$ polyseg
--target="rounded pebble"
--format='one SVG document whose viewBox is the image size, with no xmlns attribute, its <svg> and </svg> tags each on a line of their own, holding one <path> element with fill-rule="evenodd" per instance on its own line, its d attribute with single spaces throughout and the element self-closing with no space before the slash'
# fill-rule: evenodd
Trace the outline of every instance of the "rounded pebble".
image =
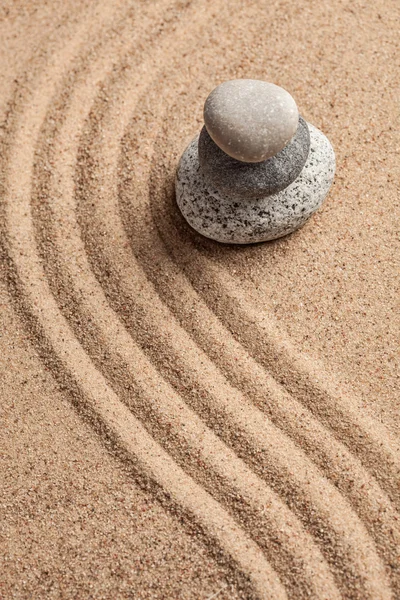
<svg viewBox="0 0 400 600">
<path fill-rule="evenodd" d="M 176 176 L 176 201 L 183 215 L 191 227 L 204 236 L 223 243 L 246 244 L 272 240 L 288 234 L 301 227 L 323 202 L 333 181 L 335 169 L 335 155 L 329 140 L 316 128 L 308 123 L 310 135 L 310 151 L 305 165 L 298 178 L 282 191 L 275 194 L 242 202 L 224 194 L 215 191 L 210 187 L 200 168 L 198 152 L 198 135 L 190 144 L 181 157 Z"/>
<path fill-rule="evenodd" d="M 296 133 L 288 144 L 276 155 L 264 161 L 257 163 L 244 163 L 229 156 L 216 145 L 209 135 L 205 127 L 202 128 L 199 139 L 199 162 L 204 175 L 210 185 L 223 194 L 239 198 L 255 198 L 275 193 L 285 188 L 296 179 L 306 162 L 309 153 L 310 143 L 310 137 L 307 124 L 303 118 L 299 116 L 299 123 Z"/>
<path fill-rule="evenodd" d="M 211 92 L 204 105 L 204 122 L 209 135 L 218 146 L 231 157 L 244 162 L 261 162 L 273 156 L 282 150 L 294 135 L 297 129 L 299 116 L 295 101 L 287 91 L 280 87 L 268 82 L 249 79 L 238 79 L 225 82 L 220 85 Z"/>
</svg>

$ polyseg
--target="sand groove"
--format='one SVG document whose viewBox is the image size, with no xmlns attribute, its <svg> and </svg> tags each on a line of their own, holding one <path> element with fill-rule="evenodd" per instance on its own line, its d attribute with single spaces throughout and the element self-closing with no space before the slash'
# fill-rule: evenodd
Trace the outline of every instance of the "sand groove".
<svg viewBox="0 0 400 600">
<path fill-rule="evenodd" d="M 147 284 L 138 270 L 134 269 L 131 257 L 128 257 L 118 283 L 112 279 L 111 286 L 118 286 L 117 294 L 123 294 L 125 305 L 130 316 L 124 319 L 130 326 L 131 335 L 137 337 L 137 330 L 147 331 L 145 347 L 148 354 L 152 355 L 150 348 L 156 346 L 158 357 L 162 356 L 166 364 L 174 358 L 177 363 L 174 370 L 178 373 L 188 371 L 188 365 L 182 362 L 182 345 L 185 357 L 195 352 L 190 368 L 191 374 L 190 384 L 193 394 L 185 394 L 188 402 L 195 407 L 210 424 L 215 429 L 250 463 L 254 463 L 253 456 L 263 452 L 264 469 L 270 464 L 280 465 L 276 469 L 283 481 L 282 488 L 296 488 L 299 496 L 299 504 L 306 506 L 311 501 L 312 510 L 320 514 L 320 520 L 315 518 L 314 526 L 315 532 L 324 525 L 328 530 L 332 528 L 331 539 L 325 534 L 320 542 L 327 548 L 335 542 L 335 533 L 341 542 L 347 537 L 352 526 L 347 523 L 346 536 L 341 528 L 342 512 L 335 521 L 323 507 L 319 498 L 312 491 L 320 486 L 329 494 L 325 481 L 318 477 L 312 465 L 300 466 L 305 461 L 293 445 L 289 445 L 290 459 L 276 449 L 281 445 L 282 438 L 259 412 L 252 409 L 240 395 L 224 381 L 212 365 L 208 365 L 208 375 L 204 376 L 193 366 L 196 359 L 202 364 L 202 370 L 206 370 L 207 358 L 191 346 L 191 341 L 181 334 L 178 342 L 174 342 L 174 331 L 178 325 L 167 326 L 166 339 L 156 340 L 162 334 L 153 329 L 152 322 L 166 322 L 171 319 L 160 307 L 158 312 L 154 311 L 158 303 L 155 298 L 153 307 L 138 306 L 139 301 L 132 302 L 138 285 L 143 289 Z M 115 229 L 115 224 L 118 220 L 118 214 L 114 215 L 112 231 L 107 234 L 108 226 L 106 217 L 96 220 L 102 206 L 100 189 L 95 189 L 92 196 L 88 196 L 88 185 L 84 189 L 90 212 L 90 234 L 97 249 L 101 247 L 104 253 L 102 263 L 108 272 L 112 272 L 118 269 L 107 249 L 112 237 L 114 245 L 121 236 Z M 210 391 L 207 380 L 216 381 L 219 394 Z M 336 501 L 345 513 L 349 512 L 338 495 Z M 96 160 L 99 160 L 101 146 L 98 141 L 94 145 L 96 149 Z M 167 369 L 158 360 L 159 367 L 166 377 L 170 379 Z M 355 525 L 355 535 L 359 541 L 363 536 L 359 527 Z M 105 148 L 115 147 L 112 141 L 106 137 Z M 315 477 L 315 488 L 305 483 L 306 479 L 311 480 Z M 377 557 L 371 558 L 372 571 L 377 563 Z M 365 565 L 354 569 L 360 574 L 365 571 Z M 355 553 L 349 550 L 349 563 L 355 558 Z M 168 339 L 168 353 L 165 357 L 162 347 L 166 345 Z M 107 198 L 104 206 L 110 207 L 111 198 Z M 124 252 L 120 250 L 119 263 Z M 92 198 L 96 198 L 96 205 L 93 206 Z M 299 490 L 303 490 L 304 495 L 302 499 Z M 88 149 L 88 140 L 83 146 Z M 198 398 L 205 399 L 200 404 Z M 106 132 L 102 127 L 102 136 Z M 113 369 L 117 368 L 116 360 Z M 370 544 L 366 542 L 365 549 Z"/>
<path fill-rule="evenodd" d="M 31 149 L 31 162 L 33 166 L 33 149 L 31 141 L 36 139 L 51 95 L 51 89 L 45 94 L 45 83 L 40 88 L 37 100 L 30 98 L 29 106 L 20 118 L 13 132 L 15 143 L 9 156 L 6 204 L 10 255 L 15 265 L 18 281 L 30 313 L 38 322 L 46 341 L 50 344 L 66 371 L 78 385 L 84 401 L 110 432 L 130 454 L 138 458 L 145 471 L 183 507 L 192 514 L 211 537 L 216 539 L 229 556 L 234 560 L 249 578 L 258 596 L 265 598 L 283 598 L 287 595 L 259 549 L 240 529 L 222 507 L 211 498 L 201 487 L 197 486 L 147 434 L 130 412 L 118 400 L 76 341 L 60 312 L 48 287 L 35 251 L 35 244 L 30 216 L 30 172 L 25 168 L 22 181 L 17 175 L 25 165 L 25 156 L 21 156 L 20 148 Z M 60 63 L 64 64 L 66 57 L 61 54 Z M 50 78 L 53 90 L 56 78 Z"/>
<path fill-rule="evenodd" d="M 261 314 L 246 300 L 245 292 L 237 287 L 232 278 L 192 245 L 186 235 L 181 235 L 170 213 L 168 221 L 156 219 L 161 207 L 153 201 L 160 196 L 166 202 L 166 191 L 157 187 L 159 176 L 150 174 L 149 179 L 153 184 L 150 189 L 153 208 L 154 221 L 160 229 L 160 234 L 173 260 L 189 279 L 191 285 L 210 309 L 256 362 L 268 371 L 280 385 L 305 406 L 316 418 L 369 467 L 373 466 L 373 474 L 395 502 L 399 504 L 399 443 L 381 423 L 365 414 L 360 406 L 354 407 L 354 398 L 347 398 L 338 387 L 332 386 L 324 375 L 324 366 L 316 361 L 308 362 L 300 355 L 271 318 Z M 164 143 L 172 143 L 165 140 L 165 134 L 155 141 L 155 148 L 159 147 L 162 138 Z M 155 155 L 153 164 L 158 164 L 163 158 Z M 182 260 L 183 256 L 190 256 L 190 261 Z M 164 177 L 171 178 L 167 170 Z"/>
<path fill-rule="evenodd" d="M 107 148 L 118 148 L 118 144 L 115 144 L 114 140 L 106 135 L 108 128 L 103 126 L 101 129 L 102 138 L 105 138 L 105 144 Z M 128 88 L 126 91 L 126 96 L 122 99 L 121 103 L 124 107 L 124 109 L 129 115 L 129 97 L 131 97 L 131 102 L 133 102 L 132 90 Z M 94 230 L 97 230 L 101 232 L 101 238 L 105 235 L 107 227 L 105 220 L 104 222 L 100 222 L 95 225 Z M 96 201 L 95 206 L 90 208 L 91 218 L 93 218 L 93 213 L 97 213 L 97 207 L 99 204 L 99 194 L 100 190 L 96 190 L 95 195 Z M 138 279 L 137 273 L 129 272 L 128 263 L 123 271 L 129 274 L 127 278 L 137 283 Z M 261 428 L 258 435 L 258 442 L 260 443 L 262 437 L 268 430 L 263 422 L 264 428 Z M 99 162 L 99 153 L 101 146 L 100 141 L 95 145 L 96 149 L 96 161 Z M 110 269 L 115 270 L 119 268 L 118 265 L 110 264 L 110 261 L 108 259 L 108 264 Z M 148 330 L 151 328 L 151 324 L 149 322 L 142 325 L 143 328 Z M 253 420 L 253 429 L 256 428 L 257 418 L 260 419 L 258 414 Z M 231 413 L 240 412 L 240 408 L 238 404 L 234 409 L 233 408 Z M 330 519 L 325 511 L 325 519 L 321 519 L 326 527 L 326 521 Z M 115 130 L 115 122 L 114 124 L 110 118 L 110 129 Z M 89 172 L 93 173 L 92 169 L 88 170 L 88 165 L 85 165 L 85 172 Z M 85 195 L 87 195 L 88 185 L 84 185 L 83 188 L 85 191 Z M 159 315 L 156 319 L 156 322 L 163 320 L 163 317 Z M 229 390 L 230 402 L 232 405 L 232 397 L 231 390 Z M 136 317 L 135 322 L 136 329 L 139 324 Z M 226 407 L 223 415 L 226 419 L 227 414 Z M 371 564 L 375 564 L 376 558 L 374 557 L 371 562 Z M 117 369 L 117 360 L 112 368 Z M 85 150 L 88 146 L 87 140 L 84 145 Z M 172 332 L 168 333 L 169 338 L 170 340 L 172 336 Z M 76 305 L 76 298 L 75 301 L 70 303 L 71 307 L 75 303 Z M 224 386 L 223 382 L 220 382 L 219 387 Z M 102 332 L 102 338 L 104 339 L 105 332 Z M 216 374 L 213 374 L 213 380 L 215 381 Z M 112 235 L 113 239 L 115 240 L 117 236 Z M 121 122 L 121 115 L 119 112 L 119 119 Z M 270 445 L 276 445 L 276 442 L 274 442 Z M 267 437 L 273 438 L 272 434 Z M 107 169 L 108 174 L 110 175 L 110 171 Z M 155 339 L 157 334 L 153 334 Z M 97 110 L 96 112 L 97 116 L 99 113 Z M 102 164 L 102 168 L 104 169 L 104 164 Z M 132 313 L 134 312 L 134 308 L 132 308 Z M 246 415 L 247 419 L 249 416 L 247 413 Z M 327 540 L 323 540 L 325 544 Z M 99 245 L 100 243 L 98 240 L 97 242 Z M 243 411 L 243 404 L 241 407 Z M 341 536 L 343 539 L 343 532 Z M 358 535 L 358 539 L 360 539 L 359 534 Z M 144 310 L 142 307 L 142 313 Z M 364 570 L 364 566 L 361 570 Z M 109 203 L 108 199 L 107 206 Z M 318 524 L 321 526 L 321 523 Z M 215 409 L 215 402 L 214 407 Z M 242 428 L 243 430 L 243 423 Z M 107 246 L 107 240 L 106 243 Z"/>
<path fill-rule="evenodd" d="M 180 136 L 174 129 L 169 140 L 162 121 L 174 122 L 165 108 L 181 86 L 176 65 L 167 65 L 173 43 L 181 53 L 183 35 L 187 49 L 201 40 L 208 17 L 206 1 L 184 6 L 179 21 L 157 36 L 157 49 L 148 44 L 158 27 L 157 15 L 170 5 L 162 2 L 142 15 L 143 29 L 131 48 L 130 29 L 121 27 L 116 38 L 102 32 L 105 16 L 116 19 L 100 4 L 90 24 L 93 48 L 88 51 L 85 26 L 52 59 L 34 93 L 23 96 L 10 124 L 6 195 L 7 243 L 25 312 L 38 323 L 38 344 L 50 347 L 57 364 L 76 385 L 81 403 L 145 474 L 197 522 L 210 546 L 216 542 L 229 560 L 240 568 L 258 598 L 391 598 L 398 587 L 398 573 L 393 565 L 397 553 L 385 543 L 388 534 L 400 540 L 400 532 L 393 529 L 393 502 L 397 500 L 397 449 L 384 427 L 355 409 L 351 401 L 328 388 L 320 371 L 318 384 L 314 372 L 270 320 L 262 319 L 225 273 L 192 245 L 178 227 L 172 210 L 162 226 L 156 217 L 171 200 L 163 191 L 174 167 L 164 164 L 157 145 Z M 131 128 L 142 112 L 151 114 L 155 124 L 138 158 L 147 184 L 135 195 L 135 179 L 125 173 L 136 169 L 131 146 Z M 234 348 L 237 361 L 234 365 L 225 347 Z M 166 80 L 174 89 L 169 98 Z M 171 276 L 175 285 L 164 285 Z"/>
<path fill-rule="evenodd" d="M 122 238 L 121 242 L 126 242 L 118 231 L 117 233 L 114 226 L 107 235 L 109 216 L 109 210 L 113 203 L 113 199 L 109 197 L 104 201 L 104 207 L 107 207 L 108 214 L 96 221 L 94 219 L 96 215 L 101 211 L 101 204 L 98 199 L 102 199 L 104 195 L 104 182 L 101 181 L 99 187 L 94 189 L 91 197 L 96 200 L 94 207 L 90 197 L 86 197 L 89 185 L 83 175 L 82 186 L 85 191 L 85 198 L 88 204 L 88 221 L 87 225 L 89 232 L 87 234 L 88 238 L 92 237 L 93 246 L 98 250 L 99 247 L 103 247 L 103 260 L 101 264 L 105 265 L 105 269 L 108 274 L 118 271 L 123 251 L 122 249 L 118 258 L 119 265 L 111 258 L 114 254 L 116 240 Z M 125 267 L 121 276 L 120 272 L 115 279 L 111 276 L 111 280 L 110 286 L 120 298 L 123 293 L 123 303 L 129 315 L 132 315 L 132 324 L 131 332 L 138 328 L 138 324 L 141 320 L 141 327 L 148 333 L 152 330 L 151 320 L 158 322 L 169 318 L 166 316 L 154 316 L 145 321 L 143 315 L 146 311 L 144 307 L 139 308 L 134 306 L 131 299 L 134 295 L 133 285 L 137 286 L 140 275 L 136 271 L 132 269 L 130 256 L 125 260 Z M 102 142 L 96 138 L 93 143 L 96 153 L 96 162 L 98 162 L 101 149 L 105 150 L 106 156 L 101 163 L 102 169 L 104 169 L 104 163 L 109 162 L 108 156 L 110 153 L 110 148 L 118 148 L 118 144 L 115 144 L 113 137 L 117 128 L 123 129 L 120 124 L 113 122 L 112 115 L 107 113 L 106 123 L 102 124 L 101 131 Z M 145 347 L 150 348 L 156 344 L 157 333 L 155 332 L 146 339 Z M 167 336 L 168 340 L 168 356 L 163 359 L 166 361 L 171 359 L 171 339 L 174 333 L 170 331 Z M 89 163 L 85 161 L 82 170 L 83 173 L 96 171 L 95 164 L 91 164 L 91 168 L 89 170 Z M 201 397 L 208 393 L 206 384 L 203 382 L 202 386 L 196 391 Z M 177 363 L 176 372 L 188 371 L 187 365 Z M 377 490 L 376 498 L 371 498 L 370 507 L 377 498 L 381 499 L 382 494 L 378 487 Z M 101 274 L 102 268 L 96 265 L 98 262 L 98 254 L 95 262 L 93 259 L 93 267 Z M 90 144 L 89 137 L 83 145 L 85 154 Z M 113 252 L 108 252 L 110 245 L 108 238 L 113 240 Z M 114 214 L 111 221 L 114 225 L 118 220 L 118 215 Z M 157 346 L 157 352 L 158 358 L 163 353 L 162 348 Z M 229 401 L 232 407 L 232 395 L 231 390 L 226 394 L 230 397 Z M 214 381 L 218 381 L 218 377 L 214 373 L 210 380 Z M 238 404 L 232 411 L 234 413 L 240 412 Z M 110 177 L 113 169 L 107 166 L 107 171 Z M 220 381 L 217 387 L 220 389 L 224 387 L 224 383 Z M 122 104 L 129 109 L 127 104 L 128 100 L 126 98 Z M 129 322 L 130 318 L 123 315 L 125 322 Z M 98 106 L 95 112 L 97 120 L 99 113 Z M 175 352 L 179 362 L 179 348 Z M 110 275 L 103 279 L 105 285 L 107 285 L 107 280 Z M 223 414 L 224 418 L 227 418 L 226 409 Z M 378 531 L 377 539 L 382 533 L 382 531 Z M 359 485 L 365 485 L 365 481 L 361 481 Z M 391 507 L 387 500 L 382 501 Z M 188 353 L 188 344 L 184 348 Z M 240 438 L 241 445 L 243 445 L 243 438 Z M 151 308 L 147 308 L 147 312 L 151 312 Z M 282 476 L 283 467 L 279 472 Z M 195 385 L 193 379 L 190 385 Z M 96 234 L 97 231 L 101 232 L 101 235 Z M 212 408 L 216 408 L 215 401 Z M 129 285 L 128 281 L 135 282 Z M 264 428 L 264 433 L 269 429 Z M 179 343 L 183 343 L 181 337 Z M 140 283 L 141 287 L 146 284 Z M 208 401 L 213 402 L 211 397 Z M 243 410 L 243 403 L 240 408 Z M 284 485 L 288 485 L 287 480 Z M 121 116 L 119 113 L 119 120 Z"/>
<path fill-rule="evenodd" d="M 44 208 L 43 198 L 52 198 L 47 217 L 50 223 L 68 223 L 68 234 L 57 240 L 57 231 L 47 225 L 43 229 L 47 238 L 51 240 L 48 251 L 55 245 L 57 251 L 50 274 L 56 273 L 56 281 L 52 284 L 62 296 L 61 303 L 65 307 L 68 301 L 61 288 L 77 289 L 69 305 L 79 307 L 76 317 L 80 324 L 76 331 L 78 336 L 83 321 L 94 320 L 93 324 L 99 331 L 103 346 L 113 364 L 108 370 L 112 382 L 114 369 L 127 371 L 126 386 L 139 391 L 144 400 L 136 404 L 143 421 L 149 429 L 154 413 L 161 423 L 158 427 L 173 452 L 172 443 L 177 436 L 178 442 L 184 448 L 179 451 L 182 456 L 194 454 L 209 465 L 210 471 L 214 470 L 220 483 L 227 479 L 228 495 L 240 495 L 259 521 L 256 526 L 270 530 L 269 539 L 275 537 L 277 543 L 285 548 L 289 543 L 281 533 L 282 525 L 287 522 L 292 535 L 303 540 L 303 547 L 310 547 L 310 559 L 315 561 L 314 569 L 324 561 L 302 529 L 268 489 L 225 448 L 178 399 L 171 397 L 171 391 L 160 381 L 157 385 L 163 394 L 158 400 L 162 409 L 159 414 L 155 408 L 151 411 L 144 409 L 154 400 L 147 390 L 156 384 L 158 377 L 154 372 L 149 381 L 142 381 L 137 372 L 146 372 L 150 369 L 106 305 L 94 283 L 89 284 L 91 274 L 83 275 L 87 269 L 83 252 L 76 236 L 73 212 L 73 178 L 68 176 L 68 159 L 60 161 L 55 157 L 68 157 L 75 154 L 71 149 L 71 132 L 68 126 L 70 122 L 76 126 L 77 120 L 85 116 L 84 105 L 90 106 L 90 80 L 85 80 L 85 86 L 75 94 L 74 102 L 69 111 L 69 118 L 64 127 L 65 132 L 59 132 L 53 144 L 49 131 L 43 130 L 42 137 L 51 149 L 51 155 L 44 157 L 39 154 L 38 165 L 49 164 L 58 165 L 55 170 L 62 194 L 56 189 L 47 187 L 38 169 L 37 179 L 40 183 L 38 193 L 40 198 L 39 207 Z M 329 596 L 336 596 L 329 572 L 320 567 L 323 573 L 320 584 L 313 574 L 308 577 L 306 588 L 317 597 L 321 597 L 329 589 Z M 304 555 L 294 556 L 292 548 L 288 548 L 288 563 L 296 576 L 297 584 L 307 573 L 304 563 Z M 184 417 L 185 430 L 180 423 L 170 425 L 170 431 L 165 431 L 162 421 L 180 420 Z M 101 347 L 86 340 L 88 350 L 94 358 Z M 71 273 L 71 256 L 80 257 L 75 271 Z M 72 206 L 70 215 L 65 193 L 69 188 Z M 268 514 L 282 516 L 272 518 L 272 522 L 268 525 Z M 89 306 L 82 300 L 82 296 L 90 299 Z M 108 324 L 108 330 L 101 326 L 104 319 Z M 263 514 L 266 506 L 270 507 L 267 517 Z M 204 447 L 195 442 L 201 438 Z M 96 70 L 92 70 L 91 76 L 96 78 Z M 252 480 L 251 495 L 248 487 Z M 229 474 L 229 462 L 233 467 Z M 48 121 L 54 122 L 50 114 Z M 168 411 L 166 418 L 162 411 Z M 262 537 L 259 530 L 256 537 Z M 123 388 L 120 393 L 126 396 Z M 63 286 L 63 280 L 69 283 Z M 281 559 L 281 569 L 284 563 Z"/>
</svg>

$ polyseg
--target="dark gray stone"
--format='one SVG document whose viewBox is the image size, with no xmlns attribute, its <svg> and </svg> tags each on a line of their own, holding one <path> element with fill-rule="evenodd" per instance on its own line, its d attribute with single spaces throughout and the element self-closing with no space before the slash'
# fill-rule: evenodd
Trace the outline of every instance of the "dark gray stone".
<svg viewBox="0 0 400 600">
<path fill-rule="evenodd" d="M 276 155 L 264 161 L 256 163 L 246 163 L 232 158 L 217 146 L 208 133 L 206 127 L 202 128 L 199 139 L 199 162 L 205 178 L 216 190 L 224 194 L 240 199 L 261 197 L 281 191 L 295 180 L 305 165 L 309 153 L 310 143 L 310 136 L 307 124 L 303 118 L 299 116 L 299 123 L 295 134 L 286 146 Z"/>
</svg>

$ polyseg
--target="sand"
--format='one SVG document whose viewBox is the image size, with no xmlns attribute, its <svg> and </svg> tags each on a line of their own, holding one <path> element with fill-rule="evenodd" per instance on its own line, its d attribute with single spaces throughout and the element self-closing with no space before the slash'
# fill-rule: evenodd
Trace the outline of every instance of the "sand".
<svg viewBox="0 0 400 600">
<path fill-rule="evenodd" d="M 4 2 L 0 9 L 1 335 L 0 339 L 2 468 L 0 598 L 133 599 L 170 598 L 346 599 L 373 600 L 400 598 L 399 445 L 399 161 L 399 4 L 393 0 L 371 3 L 211 1 L 97 2 Z M 327 134 L 337 153 L 337 176 L 326 203 L 299 232 L 278 241 L 240 248 L 219 245 L 197 235 L 184 222 L 174 202 L 174 171 L 184 147 L 201 128 L 203 100 L 223 80 L 242 77 L 266 79 L 286 88 L 295 98 L 303 117 Z"/>
</svg>

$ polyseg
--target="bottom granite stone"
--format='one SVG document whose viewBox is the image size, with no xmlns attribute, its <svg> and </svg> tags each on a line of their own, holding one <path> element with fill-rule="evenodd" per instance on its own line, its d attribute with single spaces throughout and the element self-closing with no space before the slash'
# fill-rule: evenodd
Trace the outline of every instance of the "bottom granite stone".
<svg viewBox="0 0 400 600">
<path fill-rule="evenodd" d="M 278 193 L 258 198 L 234 199 L 211 188 L 205 180 L 199 165 L 198 150 L 198 136 L 191 142 L 181 157 L 176 176 L 176 201 L 183 215 L 192 228 L 204 236 L 223 243 L 246 244 L 272 240 L 286 235 L 301 227 L 323 202 L 332 184 L 335 170 L 335 156 L 332 146 L 324 134 L 312 125 L 308 124 L 310 135 L 310 151 L 304 167 L 297 179 L 286 188 Z"/>
</svg>

